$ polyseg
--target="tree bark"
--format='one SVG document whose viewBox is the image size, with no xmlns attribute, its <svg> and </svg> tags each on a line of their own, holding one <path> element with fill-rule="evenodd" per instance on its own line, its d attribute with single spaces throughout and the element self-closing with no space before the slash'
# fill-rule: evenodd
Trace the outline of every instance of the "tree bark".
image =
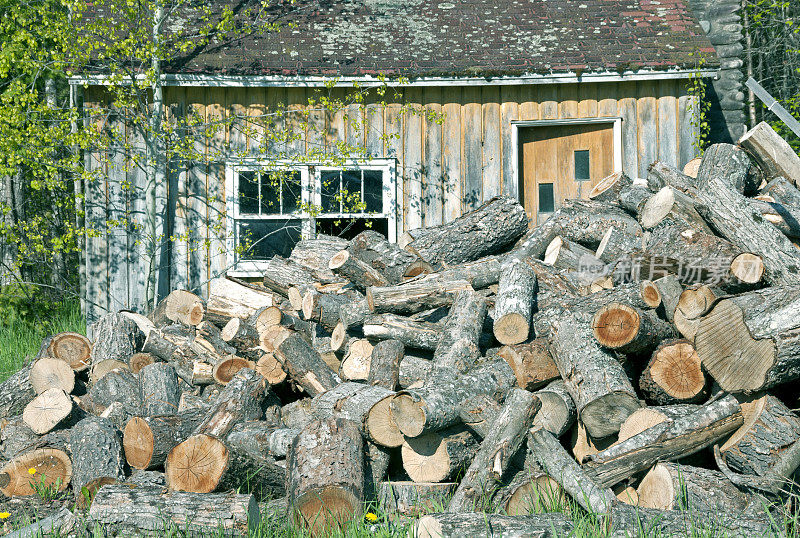
<svg viewBox="0 0 800 538">
<path fill-rule="evenodd" d="M 656 464 L 644 477 L 637 489 L 640 507 L 664 510 L 696 510 L 700 512 L 719 512 L 731 514 L 744 512 L 750 500 L 748 496 L 743 493 L 720 472 L 702 468 L 665 462 Z"/>
<path fill-rule="evenodd" d="M 265 454 L 278 458 L 285 457 L 293 439 L 300 432 L 300 428 L 287 428 L 277 427 L 274 423 L 266 421 L 249 421 L 237 424 L 227 436 L 225 442 L 227 447 L 233 447 L 248 454 L 256 459 Z"/>
<path fill-rule="evenodd" d="M 514 198 L 498 197 L 490 200 L 478 208 L 467 213 L 447 224 L 413 231 L 403 236 L 400 240 L 401 246 L 430 264 L 436 269 L 451 265 L 472 261 L 488 255 L 494 254 L 513 244 L 527 229 L 528 221 L 523 207 Z"/>
<path fill-rule="evenodd" d="M 711 145 L 703 154 L 702 159 L 698 173 L 697 182 L 700 186 L 712 178 L 723 180 L 737 192 L 746 196 L 750 196 L 756 193 L 761 179 L 756 174 L 752 173 L 750 157 L 743 149 L 734 145 L 721 143 Z"/>
<path fill-rule="evenodd" d="M 233 494 L 199 494 L 184 492 L 164 492 L 162 487 L 131 487 L 124 485 L 108 485 L 101 488 L 94 497 L 89 513 L 90 520 L 102 525 L 108 525 L 116 531 L 132 535 L 157 533 L 172 525 L 179 529 L 198 534 L 219 532 L 224 536 L 237 536 L 246 537 L 258 527 L 260 519 L 258 505 L 253 495 Z"/>
<path fill-rule="evenodd" d="M 727 435 L 742 425 L 743 420 L 739 404 L 733 396 L 728 396 L 702 407 L 688 416 L 671 421 L 666 421 L 650 428 L 641 433 L 614 445 L 594 455 L 590 455 L 584 467 L 591 477 L 600 485 L 611 486 L 639 472 L 647 469 L 659 461 L 667 461 L 681 458 L 701 450 Z"/>
<path fill-rule="evenodd" d="M 206 319 L 220 326 L 224 326 L 231 318 L 236 317 L 243 319 L 247 319 L 255 313 L 258 309 L 275 305 L 274 295 L 265 290 L 260 290 L 230 278 L 220 277 L 210 281 L 209 297 L 206 306 Z"/>
<path fill-rule="evenodd" d="M 365 480 L 364 445 L 357 426 L 343 419 L 328 418 L 313 422 L 306 426 L 294 440 L 288 456 L 287 471 L 287 491 L 289 498 L 290 515 L 296 524 L 305 526 L 316 536 L 322 536 L 334 529 L 339 528 L 360 515 L 363 509 Z"/>
<path fill-rule="evenodd" d="M 123 431 L 123 444 L 126 460 L 131 467 L 136 469 L 149 470 L 160 468 L 166 460 L 168 454 L 173 448 L 187 439 L 205 417 L 206 409 L 190 409 L 173 415 L 141 417 L 135 417 L 128 421 Z"/>
<path fill-rule="evenodd" d="M 608 264 L 614 263 L 621 259 L 630 256 L 631 253 L 641 249 L 643 240 L 642 235 L 634 235 L 626 233 L 622 230 L 615 227 L 610 227 L 603 236 L 595 253 L 595 257 Z"/>
<path fill-rule="evenodd" d="M 30 375 L 32 366 L 29 364 L 24 366 L 17 372 L 4 381 L 0 383 L 0 417 L 9 417 L 20 415 L 28 403 L 35 398 L 36 394 L 30 379 Z"/>
<path fill-rule="evenodd" d="M 432 272 L 432 266 L 413 254 L 400 248 L 395 244 L 391 243 L 381 234 L 372 230 L 365 230 L 351 240 L 347 248 L 349 253 L 379 272 L 391 284 L 399 284 L 405 279 Z"/>
<path fill-rule="evenodd" d="M 589 199 L 597 202 L 616 203 L 619 199 L 619 195 L 623 188 L 630 186 L 632 182 L 631 178 L 627 176 L 624 172 L 615 172 L 603 179 L 593 187 L 588 195 Z"/>
<path fill-rule="evenodd" d="M 391 339 L 378 342 L 373 349 L 370 364 L 369 374 L 367 380 L 367 384 L 383 387 L 393 391 L 397 389 L 399 384 L 399 369 L 405 353 L 405 347 L 401 341 Z"/>
<path fill-rule="evenodd" d="M 177 412 L 181 393 L 177 376 L 174 367 L 170 364 L 159 362 L 146 367 L 138 374 L 139 390 L 139 398 L 142 404 L 142 412 L 143 416 L 171 415 Z"/>
<path fill-rule="evenodd" d="M 464 290 L 473 290 L 472 286 L 465 280 L 444 281 L 432 276 L 428 276 L 396 286 L 367 288 L 366 297 L 370 311 L 376 314 L 387 313 L 404 314 L 408 315 L 427 310 L 444 306 L 450 306 L 454 300 L 457 293 Z"/>
<path fill-rule="evenodd" d="M 634 411 L 640 407 L 640 403 L 622 367 L 616 359 L 600 348 L 591 336 L 590 317 L 584 313 L 576 312 L 571 315 L 563 317 L 554 323 L 554 332 L 551 338 L 551 352 L 568 391 L 575 402 L 579 418 L 593 437 L 605 437 L 617 432 L 623 421 Z"/>
<path fill-rule="evenodd" d="M 577 412 L 575 404 L 562 379 L 554 380 L 544 388 L 535 393 L 541 403 L 541 407 L 533 422 L 534 426 L 542 427 L 557 437 L 560 437 L 570 429 L 577 419 Z"/>
<path fill-rule="evenodd" d="M 784 139 L 768 124 L 763 121 L 745 133 L 737 142 L 758 164 L 768 179 L 783 177 L 797 185 L 800 180 L 800 158 Z"/>
<path fill-rule="evenodd" d="M 684 418 L 695 413 L 700 409 L 700 405 L 684 404 L 673 404 L 675 405 L 655 406 L 644 407 L 636 411 L 628 417 L 620 429 L 617 439 L 618 443 L 624 441 L 656 425 L 669 420 L 673 421 Z"/>
<path fill-rule="evenodd" d="M 675 275 L 667 275 L 653 281 L 661 296 L 662 301 L 661 306 L 665 318 L 672 324 L 674 316 L 680 297 L 684 290 L 677 276 Z"/>
<path fill-rule="evenodd" d="M 503 256 L 487 256 L 474 261 L 448 267 L 436 273 L 432 273 L 427 279 L 437 279 L 443 282 L 449 282 L 463 280 L 468 282 L 475 290 L 487 288 L 493 284 L 498 284 L 501 271 Z"/>
<path fill-rule="evenodd" d="M 560 378 L 559 372 L 550 352 L 548 339 L 538 338 L 527 343 L 512 345 L 506 345 L 497 352 L 497 356 L 506 360 L 514 372 L 517 379 L 517 386 L 526 390 L 533 391 L 538 389 L 550 382 Z"/>
<path fill-rule="evenodd" d="M 484 438 L 476 455 L 461 481 L 448 507 L 449 512 L 463 512 L 475 509 L 481 499 L 493 491 L 496 484 L 507 474 L 513 457 L 523 442 L 534 416 L 542 406 L 537 397 L 523 389 L 516 388 L 511 390 L 506 397 L 501 411 L 494 422 L 491 432 Z"/>
<path fill-rule="evenodd" d="M 383 274 L 366 262 L 361 260 L 347 250 L 342 250 L 333 257 L 329 263 L 329 267 L 334 273 L 347 280 L 359 291 L 364 292 L 368 287 L 375 286 L 385 286 L 391 283 Z"/>
<path fill-rule="evenodd" d="M 497 360 L 485 364 L 465 374 L 461 374 L 439 367 L 439 373 L 429 376 L 425 386 L 400 392 L 390 401 L 391 415 L 400 431 L 408 437 L 416 437 L 428 431 L 436 431 L 456 424 L 459 419 L 459 405 L 468 398 L 480 394 L 493 395 L 498 398 L 517 382 L 513 372 L 505 361 Z"/>
<path fill-rule="evenodd" d="M 131 356 L 141 350 L 145 337 L 136 324 L 130 318 L 119 313 L 112 313 L 105 316 L 95 323 L 93 331 L 95 338 L 92 348 L 91 363 L 111 359 L 119 360 L 127 364 Z"/>
<path fill-rule="evenodd" d="M 575 529 L 572 519 L 565 515 L 557 513 L 549 514 L 537 514 L 526 517 L 519 517 L 496 514 L 487 514 L 482 511 L 472 513 L 452 513 L 430 514 L 423 516 L 415 522 L 409 532 L 409 536 L 416 538 L 457 538 L 467 536 L 527 536 L 541 538 L 554 538 L 562 536 L 572 536 Z"/>
<path fill-rule="evenodd" d="M 266 399 L 269 389 L 263 377 L 252 369 L 242 369 L 234 378 L 220 393 L 206 416 L 195 429 L 192 433 L 209 435 L 217 437 L 224 437 L 237 423 L 261 418 L 263 412 L 261 408 L 262 402 Z"/>
<path fill-rule="evenodd" d="M 125 464 L 119 432 L 108 419 L 93 417 L 87 417 L 76 424 L 70 431 L 69 445 L 71 450 L 73 467 L 72 487 L 76 497 L 80 496 L 81 488 L 97 478 L 106 477 L 122 481 L 125 476 L 124 468 Z"/>
<path fill-rule="evenodd" d="M 800 347 L 797 336 L 800 321 L 795 314 L 800 306 L 800 286 L 769 288 L 751 292 L 719 301 L 708 314 L 701 319 L 695 339 L 695 346 L 705 369 L 724 390 L 731 392 L 751 392 L 765 389 L 796 379 L 800 376 Z"/>
<path fill-rule="evenodd" d="M 690 342 L 686 340 L 665 340 L 660 343 L 653 353 L 639 380 L 639 387 L 648 400 L 658 405 L 665 405 L 677 403 L 697 403 L 705 399 L 708 395 L 708 384 L 704 373 L 701 367 L 700 357 Z"/>
<path fill-rule="evenodd" d="M 518 344 L 527 340 L 530 332 L 532 311 L 535 291 L 537 286 L 535 274 L 529 266 L 519 259 L 513 258 L 504 265 L 500 277 L 493 318 L 493 330 L 496 340 L 505 345 Z"/>
<path fill-rule="evenodd" d="M 477 436 L 462 426 L 456 426 L 436 433 L 430 432 L 415 438 L 406 437 L 401 450 L 403 467 L 410 478 L 415 482 L 441 482 L 455 476 L 468 467 L 475 456 L 479 448 Z"/>
<path fill-rule="evenodd" d="M 459 417 L 463 423 L 481 439 L 485 439 L 490 433 L 503 407 L 493 398 L 485 394 L 481 394 L 465 399 L 459 406 Z"/>
<path fill-rule="evenodd" d="M 137 379 L 129 370 L 116 369 L 110 372 L 104 376 L 90 388 L 87 395 L 81 398 L 81 407 L 90 413 L 99 414 L 114 402 L 120 402 L 130 414 L 137 414 L 141 412 L 141 402 L 139 398 L 139 387 Z"/>
<path fill-rule="evenodd" d="M 454 299 L 453 304 L 441 330 L 441 334 L 434 353 L 433 360 L 436 368 L 453 369 L 460 372 L 465 372 L 474 365 L 476 361 L 481 355 L 479 344 L 487 311 L 485 298 L 473 291 L 466 290 L 458 293 Z"/>
<path fill-rule="evenodd" d="M 311 321 L 317 322 L 325 328 L 329 332 L 333 331 L 340 320 L 340 310 L 341 306 L 352 302 L 356 297 L 361 298 L 360 294 L 334 294 L 320 293 L 313 291 L 309 291 L 303 298 L 302 311 L 304 318 Z"/>
<path fill-rule="evenodd" d="M 331 258 L 337 253 L 348 246 L 348 241 L 342 238 L 323 234 L 316 234 L 314 238 L 302 240 L 296 244 L 291 253 L 289 259 L 308 269 L 313 272 L 318 280 L 325 282 L 338 280 L 328 268 L 328 264 Z"/>
<path fill-rule="evenodd" d="M 445 504 L 455 489 L 457 484 L 451 482 L 437 483 L 423 483 L 404 481 L 388 481 L 380 483 L 377 497 L 380 505 L 390 512 L 413 517 L 420 516 L 432 511 Z"/>
<path fill-rule="evenodd" d="M 639 221 L 644 229 L 651 229 L 667 219 L 677 223 L 684 227 L 700 232 L 711 234 L 711 230 L 698 212 L 697 205 L 694 197 L 688 195 L 672 187 L 668 186 L 663 188 L 649 198 L 642 208 L 639 214 Z"/>
<path fill-rule="evenodd" d="M 368 315 L 364 320 L 362 329 L 365 337 L 378 340 L 393 339 L 398 340 L 407 347 L 431 351 L 436 349 L 441 335 L 442 324 L 415 320 L 407 317 L 390 314 Z"/>
<path fill-rule="evenodd" d="M 685 193 L 690 193 L 694 191 L 695 187 L 695 178 L 685 174 L 673 167 L 661 161 L 657 161 L 648 166 L 647 185 L 652 192 L 657 192 L 666 187 L 671 187 Z"/>
<path fill-rule="evenodd" d="M 319 394 L 336 386 L 339 382 L 338 378 L 322 359 L 317 351 L 297 334 L 291 334 L 280 343 L 275 352 L 275 356 L 281 363 L 284 369 L 290 377 L 312 396 Z"/>
</svg>

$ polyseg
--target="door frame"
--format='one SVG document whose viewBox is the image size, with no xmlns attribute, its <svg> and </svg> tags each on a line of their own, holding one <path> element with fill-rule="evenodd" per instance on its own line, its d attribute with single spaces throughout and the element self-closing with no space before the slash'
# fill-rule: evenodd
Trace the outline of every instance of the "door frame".
<svg viewBox="0 0 800 538">
<path fill-rule="evenodd" d="M 519 140 L 519 129 L 531 127 L 565 126 L 603 124 L 612 124 L 613 131 L 612 135 L 614 147 L 613 152 L 613 173 L 622 172 L 623 168 L 622 149 L 622 116 L 610 116 L 608 117 L 574 118 L 535 120 L 517 120 L 511 121 L 512 163 L 513 178 L 517 186 L 517 200 L 523 203 L 524 192 L 519 188 L 520 182 L 520 174 L 519 159 L 520 155 Z"/>
</svg>

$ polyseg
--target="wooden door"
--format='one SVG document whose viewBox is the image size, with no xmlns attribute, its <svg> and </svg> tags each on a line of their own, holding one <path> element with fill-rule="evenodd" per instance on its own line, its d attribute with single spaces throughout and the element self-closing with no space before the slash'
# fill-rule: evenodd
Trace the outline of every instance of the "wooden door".
<svg viewBox="0 0 800 538">
<path fill-rule="evenodd" d="M 593 186 L 614 171 L 613 125 L 609 123 L 597 124 L 565 125 L 526 127 L 519 128 L 520 160 L 520 190 L 526 211 L 533 223 L 538 224 L 545 220 L 568 199 L 586 199 Z"/>
</svg>

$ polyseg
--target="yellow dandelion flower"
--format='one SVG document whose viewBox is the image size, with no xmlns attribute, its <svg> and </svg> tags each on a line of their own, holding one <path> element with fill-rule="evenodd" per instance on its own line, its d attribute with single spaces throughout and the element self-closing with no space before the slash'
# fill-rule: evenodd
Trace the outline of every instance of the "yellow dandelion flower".
<svg viewBox="0 0 800 538">
<path fill-rule="evenodd" d="M 8 512 L 0 512 L 0 520 L 4 520 L 10 517 L 11 514 Z"/>
<path fill-rule="evenodd" d="M 378 520 L 378 516 L 375 514 L 370 512 L 366 514 L 365 517 L 369 522 L 374 522 Z"/>
<path fill-rule="evenodd" d="M 36 469 L 32 467 L 33 468 L 29 468 L 28 471 L 29 474 L 32 475 L 36 474 Z"/>
</svg>

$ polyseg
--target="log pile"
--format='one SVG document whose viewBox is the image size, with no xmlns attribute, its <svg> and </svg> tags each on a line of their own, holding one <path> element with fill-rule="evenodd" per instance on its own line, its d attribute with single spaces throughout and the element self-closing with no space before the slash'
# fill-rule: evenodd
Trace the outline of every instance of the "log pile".
<svg viewBox="0 0 800 538">
<path fill-rule="evenodd" d="M 608 529 L 618 534 L 646 526 L 664 533 L 688 533 L 683 510 L 704 521 L 715 521 L 733 535 L 767 535 L 771 524 L 765 506 L 783 501 L 800 459 L 800 421 L 783 389 L 800 378 L 800 254 L 795 216 L 800 214 L 799 177 L 778 177 L 775 172 L 797 169 L 760 127 L 739 146 L 720 144 L 707 149 L 694 177 L 657 161 L 645 181 L 615 174 L 600 182 L 588 199 L 569 202 L 544 223 L 529 229 L 524 209 L 514 200 L 499 197 L 445 225 L 407 232 L 396 245 L 370 230 L 348 240 L 325 236 L 300 242 L 288 258 L 275 257 L 259 283 L 224 277 L 212 281 L 207 299 L 185 290 L 174 290 L 147 316 L 131 312 L 110 313 L 93 327 L 94 341 L 70 332 L 46 338 L 36 359 L 0 385 L 1 447 L 0 491 L 7 496 L 31 495 L 30 468 L 54 487 L 93 497 L 89 520 L 132 532 L 154 530 L 156 514 L 179 525 L 189 512 L 193 526 L 241 536 L 259 522 L 258 501 L 285 497 L 286 518 L 320 537 L 360 516 L 370 501 L 415 517 L 412 536 L 467 535 L 486 524 L 523 535 L 572 530 L 573 522 L 559 514 L 541 514 L 568 500 L 603 517 Z M 446 514 L 424 514 L 444 503 Z"/>
</svg>

